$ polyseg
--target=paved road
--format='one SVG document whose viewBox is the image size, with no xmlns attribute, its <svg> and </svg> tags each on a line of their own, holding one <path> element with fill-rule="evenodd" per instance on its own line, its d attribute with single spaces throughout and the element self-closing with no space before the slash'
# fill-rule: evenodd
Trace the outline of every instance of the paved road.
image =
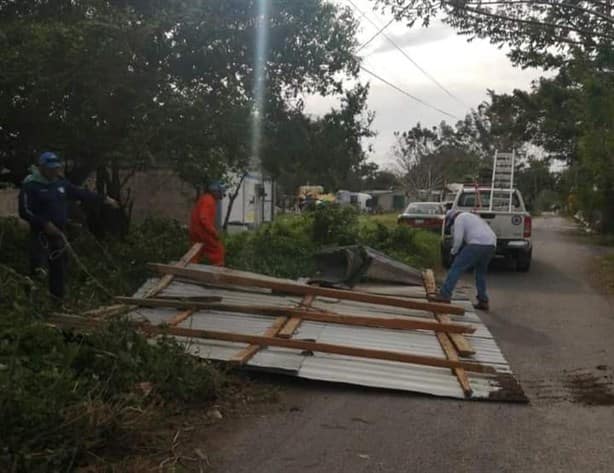
<svg viewBox="0 0 614 473">
<path fill-rule="evenodd" d="M 588 262 L 597 250 L 578 242 L 563 219 L 548 218 L 535 221 L 534 266 L 529 274 L 520 274 L 495 266 L 490 278 L 493 311 L 483 318 L 494 334 L 531 401 L 529 405 L 458 401 L 294 380 L 285 382 L 282 389 L 282 401 L 267 414 L 225 423 L 213 432 L 210 452 L 218 450 L 214 460 L 216 471 L 228 473 L 277 473 L 312 472 L 336 473 L 467 472 L 614 472 L 614 389 L 611 384 L 614 376 L 614 302 L 599 293 L 588 282 Z"/>
</svg>

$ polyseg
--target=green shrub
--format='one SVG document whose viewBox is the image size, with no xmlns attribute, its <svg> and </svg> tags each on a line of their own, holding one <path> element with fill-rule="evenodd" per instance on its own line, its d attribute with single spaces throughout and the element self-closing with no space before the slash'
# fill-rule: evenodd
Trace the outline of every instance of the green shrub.
<svg viewBox="0 0 614 473">
<path fill-rule="evenodd" d="M 132 442 L 130 436 L 148 432 L 151 421 L 164 411 L 159 408 L 178 402 L 207 402 L 216 397 L 224 380 L 212 366 L 188 355 L 173 339 L 160 338 L 154 343 L 134 331 L 124 321 L 79 337 L 44 324 L 45 317 L 58 308 L 47 295 L 46 282 L 28 278 L 28 228 L 14 219 L 0 219 L 0 420 L 0 471 L 32 472 L 69 471 L 84 462 L 88 452 L 104 455 L 104 451 L 129 450 Z M 69 230 L 69 239 L 87 270 L 114 293 L 132 293 L 147 277 L 146 262 L 175 260 L 189 248 L 185 230 L 175 223 L 151 220 L 134 229 L 124 241 L 98 242 L 85 231 Z M 71 261 L 67 305 L 69 310 L 87 309 L 109 302 L 109 297 L 94 284 L 81 268 Z M 152 390 L 147 396 L 139 386 L 142 382 Z"/>
<path fill-rule="evenodd" d="M 211 366 L 188 355 L 173 339 L 161 338 L 155 344 L 135 332 L 124 322 L 116 322 L 107 327 L 85 335 L 66 333 L 23 315 L 14 312 L 4 314 L 0 328 L 0 442 L 0 471 L 66 471 L 71 464 L 77 465 L 84 461 L 85 453 L 121 447 L 121 439 L 134 428 L 134 423 L 149 418 L 144 413 L 152 403 L 208 401 L 214 399 L 222 383 L 220 376 Z M 151 392 L 145 392 L 139 387 L 143 383 L 151 387 Z"/>
<path fill-rule="evenodd" d="M 406 264 L 420 268 L 436 267 L 439 257 L 439 236 L 433 233 L 396 224 L 387 226 L 377 221 L 363 223 L 361 230 L 360 240 L 362 244 L 372 247 Z"/>
<path fill-rule="evenodd" d="M 315 269 L 312 256 L 324 247 L 360 244 L 375 248 L 407 264 L 421 268 L 437 266 L 439 259 L 439 236 L 433 233 L 398 225 L 391 220 L 385 224 L 376 219 L 365 216 L 359 216 L 353 208 L 330 205 L 297 215 L 280 216 L 273 222 L 262 226 L 256 230 L 226 237 L 227 265 L 231 267 L 281 277 L 295 278 L 312 275 Z"/>
<path fill-rule="evenodd" d="M 311 274 L 313 270 L 313 255 L 316 250 L 316 245 L 311 239 L 311 217 L 306 218 L 293 216 L 281 216 L 271 223 L 262 226 L 257 230 L 242 233 L 227 237 L 225 242 L 227 254 L 226 264 L 230 267 L 280 277 L 295 278 Z"/>
<path fill-rule="evenodd" d="M 315 211 L 305 217 L 307 220 L 312 219 L 311 232 L 313 243 L 320 245 L 340 245 L 338 246 L 350 245 L 358 243 L 359 224 L 358 213 L 353 207 L 346 207 L 335 205 L 317 207 Z"/>
</svg>

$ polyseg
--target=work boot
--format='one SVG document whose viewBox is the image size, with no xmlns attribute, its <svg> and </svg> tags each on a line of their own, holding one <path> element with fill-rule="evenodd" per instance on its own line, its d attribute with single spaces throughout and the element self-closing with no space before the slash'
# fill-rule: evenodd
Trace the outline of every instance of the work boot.
<svg viewBox="0 0 614 473">
<path fill-rule="evenodd" d="M 489 310 L 489 305 L 488 301 L 484 301 L 478 300 L 473 306 L 475 309 L 484 311 L 488 312 Z"/>
<path fill-rule="evenodd" d="M 451 299 L 445 297 L 440 294 L 434 294 L 436 295 L 431 295 L 431 297 L 429 297 L 429 301 L 431 302 L 442 303 L 450 304 L 451 303 Z"/>
</svg>

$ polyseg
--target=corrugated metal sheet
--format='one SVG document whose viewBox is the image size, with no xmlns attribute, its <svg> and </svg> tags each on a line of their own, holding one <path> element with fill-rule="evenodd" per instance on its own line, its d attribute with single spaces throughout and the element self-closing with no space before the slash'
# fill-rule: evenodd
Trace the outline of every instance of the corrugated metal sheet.
<svg viewBox="0 0 614 473">
<path fill-rule="evenodd" d="M 424 366 L 398 362 L 360 358 L 324 353 L 305 354 L 298 350 L 274 347 L 268 347 L 260 350 L 248 363 L 248 367 L 276 371 L 304 378 L 407 391 L 465 399 L 456 377 L 450 369 Z M 403 331 L 303 321 L 292 338 L 312 340 L 319 342 L 416 354 L 445 358 L 445 355 L 433 331 Z M 467 338 L 476 350 L 476 356 L 462 359 L 495 367 L 500 375 L 468 374 L 475 399 L 501 398 L 500 394 L 508 388 L 509 376 L 503 384 L 501 375 L 511 375 L 511 371 L 493 336 L 474 311 L 468 301 L 459 301 L 467 310 L 465 316 L 451 316 L 454 321 L 472 323 L 478 330 Z M 228 288 L 216 288 L 175 281 L 159 295 L 167 297 L 221 296 L 225 303 L 241 305 L 268 305 L 286 307 L 296 306 L 300 301 L 299 297 L 283 296 L 262 291 L 252 292 L 239 291 Z M 193 316 L 182 322 L 181 327 L 263 335 L 276 319 L 271 316 L 221 312 L 207 310 L 195 312 Z M 427 312 L 334 299 L 317 298 L 313 306 L 338 313 L 375 317 L 408 316 L 434 319 Z M 214 340 L 178 338 L 194 356 L 218 360 L 228 360 L 247 345 Z M 179 310 L 165 308 L 147 309 L 141 308 L 132 316 L 145 318 L 155 325 L 170 319 Z M 158 280 L 152 278 L 134 296 L 139 297 Z M 377 287 L 374 292 L 383 291 L 394 295 L 394 287 Z M 420 297 L 414 287 L 411 296 Z M 403 286 L 399 286 L 399 295 L 402 295 Z"/>
</svg>

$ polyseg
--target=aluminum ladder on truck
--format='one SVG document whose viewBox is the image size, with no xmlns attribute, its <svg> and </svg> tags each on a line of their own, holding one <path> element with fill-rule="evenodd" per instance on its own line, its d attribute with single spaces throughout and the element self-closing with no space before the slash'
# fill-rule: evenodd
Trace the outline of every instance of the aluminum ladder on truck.
<svg viewBox="0 0 614 473">
<path fill-rule="evenodd" d="M 515 157 L 515 152 L 507 153 L 500 153 L 495 150 L 490 197 L 489 210 L 491 211 L 495 210 L 511 212 L 513 207 L 514 183 Z"/>
</svg>

